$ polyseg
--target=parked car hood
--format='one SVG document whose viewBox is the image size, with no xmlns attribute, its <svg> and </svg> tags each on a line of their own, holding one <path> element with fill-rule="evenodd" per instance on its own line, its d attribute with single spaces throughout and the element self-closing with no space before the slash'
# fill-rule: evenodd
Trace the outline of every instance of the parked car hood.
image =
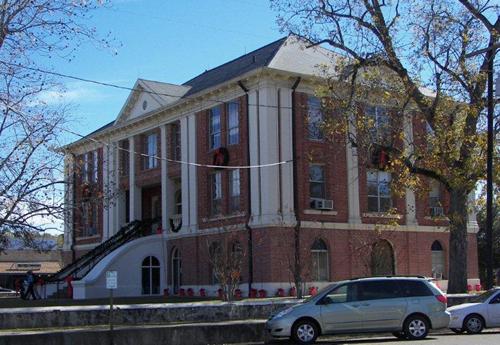
<svg viewBox="0 0 500 345">
<path fill-rule="evenodd" d="M 450 312 L 457 312 L 462 310 L 471 309 L 476 309 L 481 307 L 482 303 L 464 303 L 466 304 L 462 304 L 450 307 L 447 310 Z"/>
</svg>

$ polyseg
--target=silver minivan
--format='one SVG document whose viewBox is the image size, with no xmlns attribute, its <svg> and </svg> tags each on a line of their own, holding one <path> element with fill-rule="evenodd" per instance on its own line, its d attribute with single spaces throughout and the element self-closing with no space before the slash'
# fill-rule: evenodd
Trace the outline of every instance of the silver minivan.
<svg viewBox="0 0 500 345">
<path fill-rule="evenodd" d="M 314 342 L 319 335 L 374 332 L 392 332 L 397 338 L 415 340 L 424 339 L 430 329 L 446 328 L 450 320 L 450 315 L 446 310 L 447 299 L 439 288 L 423 277 L 374 277 L 347 280 L 335 283 L 323 289 L 316 295 L 271 317 L 266 324 L 266 329 L 271 337 L 290 337 L 299 344 L 309 344 Z"/>
</svg>

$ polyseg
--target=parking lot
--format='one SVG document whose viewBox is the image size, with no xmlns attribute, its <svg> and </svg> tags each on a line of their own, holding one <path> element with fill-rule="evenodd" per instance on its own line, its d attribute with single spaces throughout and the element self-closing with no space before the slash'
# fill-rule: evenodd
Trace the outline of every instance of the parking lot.
<svg viewBox="0 0 500 345">
<path fill-rule="evenodd" d="M 356 336 L 322 337 L 317 340 L 316 344 L 326 345 L 328 344 L 335 345 L 378 344 L 389 345 L 416 344 L 425 345 L 496 345 L 500 344 L 500 329 L 484 330 L 481 334 L 475 335 L 469 335 L 465 334 L 461 335 L 457 335 L 451 332 L 443 332 L 431 334 L 424 340 L 418 341 L 399 340 L 391 335 L 367 336 L 368 337 Z M 292 344 L 287 339 L 258 344 Z"/>
</svg>

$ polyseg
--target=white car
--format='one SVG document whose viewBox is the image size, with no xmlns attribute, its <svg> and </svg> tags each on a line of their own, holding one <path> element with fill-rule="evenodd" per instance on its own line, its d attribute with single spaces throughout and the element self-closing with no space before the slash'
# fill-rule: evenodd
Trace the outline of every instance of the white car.
<svg viewBox="0 0 500 345">
<path fill-rule="evenodd" d="M 500 327 L 500 287 L 496 287 L 476 297 L 475 303 L 467 303 L 451 307 L 447 309 L 450 312 L 451 316 L 449 327 L 453 332 L 458 333 L 466 332 L 470 334 L 480 333 L 483 328 L 489 328 Z"/>
</svg>

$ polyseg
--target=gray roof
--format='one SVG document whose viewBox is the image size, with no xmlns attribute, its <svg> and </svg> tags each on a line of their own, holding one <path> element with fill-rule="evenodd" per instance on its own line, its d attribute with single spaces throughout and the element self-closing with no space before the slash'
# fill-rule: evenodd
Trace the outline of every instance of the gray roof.
<svg viewBox="0 0 500 345">
<path fill-rule="evenodd" d="M 164 93 L 171 94 L 177 94 L 177 97 L 185 98 L 204 90 L 230 80 L 253 70 L 269 65 L 281 47 L 287 39 L 287 37 L 283 37 L 267 45 L 205 72 L 193 78 L 182 84 L 183 87 L 176 85 L 140 79 L 152 89 L 160 94 Z M 83 139 L 87 138 L 108 128 L 113 126 L 115 119 L 85 136 Z M 179 90 L 172 92 L 171 86 L 176 86 Z M 185 92 L 188 86 L 191 89 Z"/>
<path fill-rule="evenodd" d="M 266 66 L 270 63 L 284 42 L 286 41 L 287 37 L 283 37 L 278 40 L 258 49 L 210 70 L 206 71 L 190 80 L 186 82 L 182 85 L 191 86 L 191 89 L 182 97 L 186 97 L 225 82 L 258 68 Z"/>
</svg>

